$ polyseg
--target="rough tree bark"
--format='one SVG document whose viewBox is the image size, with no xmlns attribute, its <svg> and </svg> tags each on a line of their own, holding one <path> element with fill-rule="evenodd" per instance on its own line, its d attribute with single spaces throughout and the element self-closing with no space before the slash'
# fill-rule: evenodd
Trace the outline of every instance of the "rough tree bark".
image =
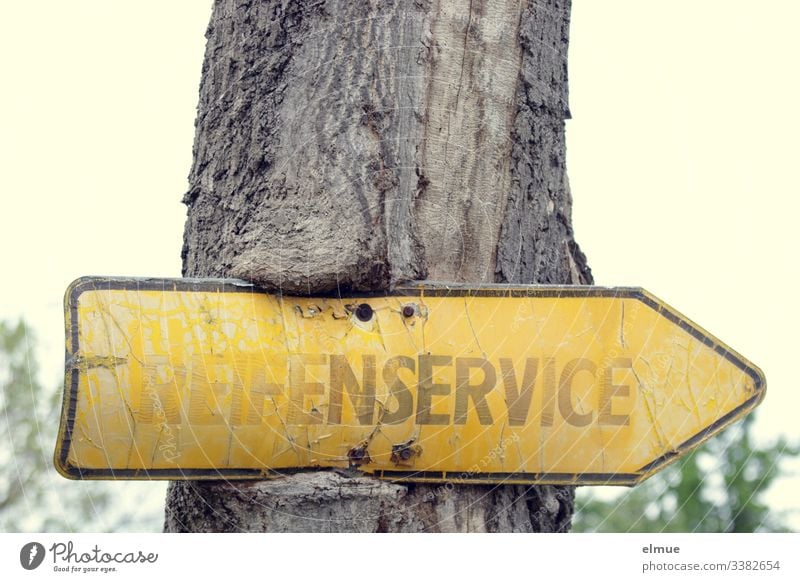
<svg viewBox="0 0 800 582">
<path fill-rule="evenodd" d="M 567 117 L 567 54 L 570 0 L 216 0 L 207 34 L 190 183 L 183 255 L 183 276 L 239 277 L 289 294 L 354 289 L 387 289 L 398 282 L 421 279 L 473 282 L 590 284 L 592 275 L 572 235 L 570 194 L 565 169 L 564 121 Z M 266 482 L 176 482 L 168 490 L 165 531 L 566 531 L 572 519 L 574 491 L 568 487 L 398 485 L 334 472 L 310 472 Z"/>
</svg>

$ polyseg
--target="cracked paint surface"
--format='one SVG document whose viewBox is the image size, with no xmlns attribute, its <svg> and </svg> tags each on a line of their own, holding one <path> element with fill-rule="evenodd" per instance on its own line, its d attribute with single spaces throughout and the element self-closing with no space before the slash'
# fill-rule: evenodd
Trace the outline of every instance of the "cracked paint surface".
<svg viewBox="0 0 800 582">
<path fill-rule="evenodd" d="M 382 296 L 304 298 L 267 294 L 243 282 L 227 280 L 84 279 L 77 280 L 66 293 L 67 355 L 65 398 L 55 464 L 65 476 L 89 478 L 261 478 L 299 469 L 332 467 L 368 473 L 391 480 L 532 483 L 636 483 L 746 413 L 764 397 L 763 374 L 744 358 L 642 290 L 583 287 L 416 285 Z"/>
</svg>

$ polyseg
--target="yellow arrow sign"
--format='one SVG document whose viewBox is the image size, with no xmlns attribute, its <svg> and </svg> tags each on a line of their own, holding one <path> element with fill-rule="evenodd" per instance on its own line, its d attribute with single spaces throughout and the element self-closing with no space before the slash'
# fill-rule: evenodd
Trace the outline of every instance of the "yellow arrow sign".
<svg viewBox="0 0 800 582">
<path fill-rule="evenodd" d="M 67 342 L 65 394 L 55 462 L 64 477 L 94 479 L 184 479 L 265 478 L 307 468 L 348 468 L 395 481 L 445 481 L 485 483 L 636 484 L 754 408 L 764 397 L 765 379 L 757 367 L 647 292 L 636 288 L 415 284 L 381 295 L 304 298 L 269 294 L 239 280 L 81 278 L 70 285 L 65 297 Z"/>
</svg>

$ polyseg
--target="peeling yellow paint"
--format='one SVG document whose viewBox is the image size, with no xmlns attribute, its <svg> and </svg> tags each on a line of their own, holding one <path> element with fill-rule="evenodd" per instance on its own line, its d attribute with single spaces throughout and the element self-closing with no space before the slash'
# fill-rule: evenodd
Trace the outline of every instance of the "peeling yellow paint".
<svg viewBox="0 0 800 582">
<path fill-rule="evenodd" d="M 588 287 L 482 286 L 471 288 L 420 283 L 382 296 L 306 298 L 266 294 L 242 282 L 226 280 L 150 280 L 85 278 L 73 283 L 66 296 L 67 348 L 66 384 L 56 466 L 70 478 L 263 478 L 294 470 L 331 467 L 349 468 L 391 480 L 532 483 L 636 483 L 754 408 L 765 395 L 764 375 L 748 361 L 643 290 Z"/>
</svg>

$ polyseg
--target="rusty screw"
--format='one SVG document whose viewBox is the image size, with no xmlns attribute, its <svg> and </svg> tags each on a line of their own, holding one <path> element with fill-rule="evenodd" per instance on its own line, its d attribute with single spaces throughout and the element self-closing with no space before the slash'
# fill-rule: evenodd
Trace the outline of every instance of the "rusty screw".
<svg viewBox="0 0 800 582">
<path fill-rule="evenodd" d="M 421 455 L 421 447 L 417 446 L 412 446 L 414 439 L 407 442 L 393 445 L 392 446 L 391 461 L 396 464 L 406 463 L 415 457 Z"/>
<path fill-rule="evenodd" d="M 364 444 L 355 447 L 350 449 L 347 454 L 351 467 L 370 463 L 371 459 L 366 448 Z"/>
<path fill-rule="evenodd" d="M 405 305 L 402 309 L 402 315 L 407 318 L 413 317 L 415 313 L 415 309 L 413 305 Z"/>
<path fill-rule="evenodd" d="M 363 303 L 357 307 L 355 312 L 356 316 L 360 321 L 365 322 L 369 321 L 372 317 L 373 313 L 373 310 L 370 305 Z"/>
</svg>

